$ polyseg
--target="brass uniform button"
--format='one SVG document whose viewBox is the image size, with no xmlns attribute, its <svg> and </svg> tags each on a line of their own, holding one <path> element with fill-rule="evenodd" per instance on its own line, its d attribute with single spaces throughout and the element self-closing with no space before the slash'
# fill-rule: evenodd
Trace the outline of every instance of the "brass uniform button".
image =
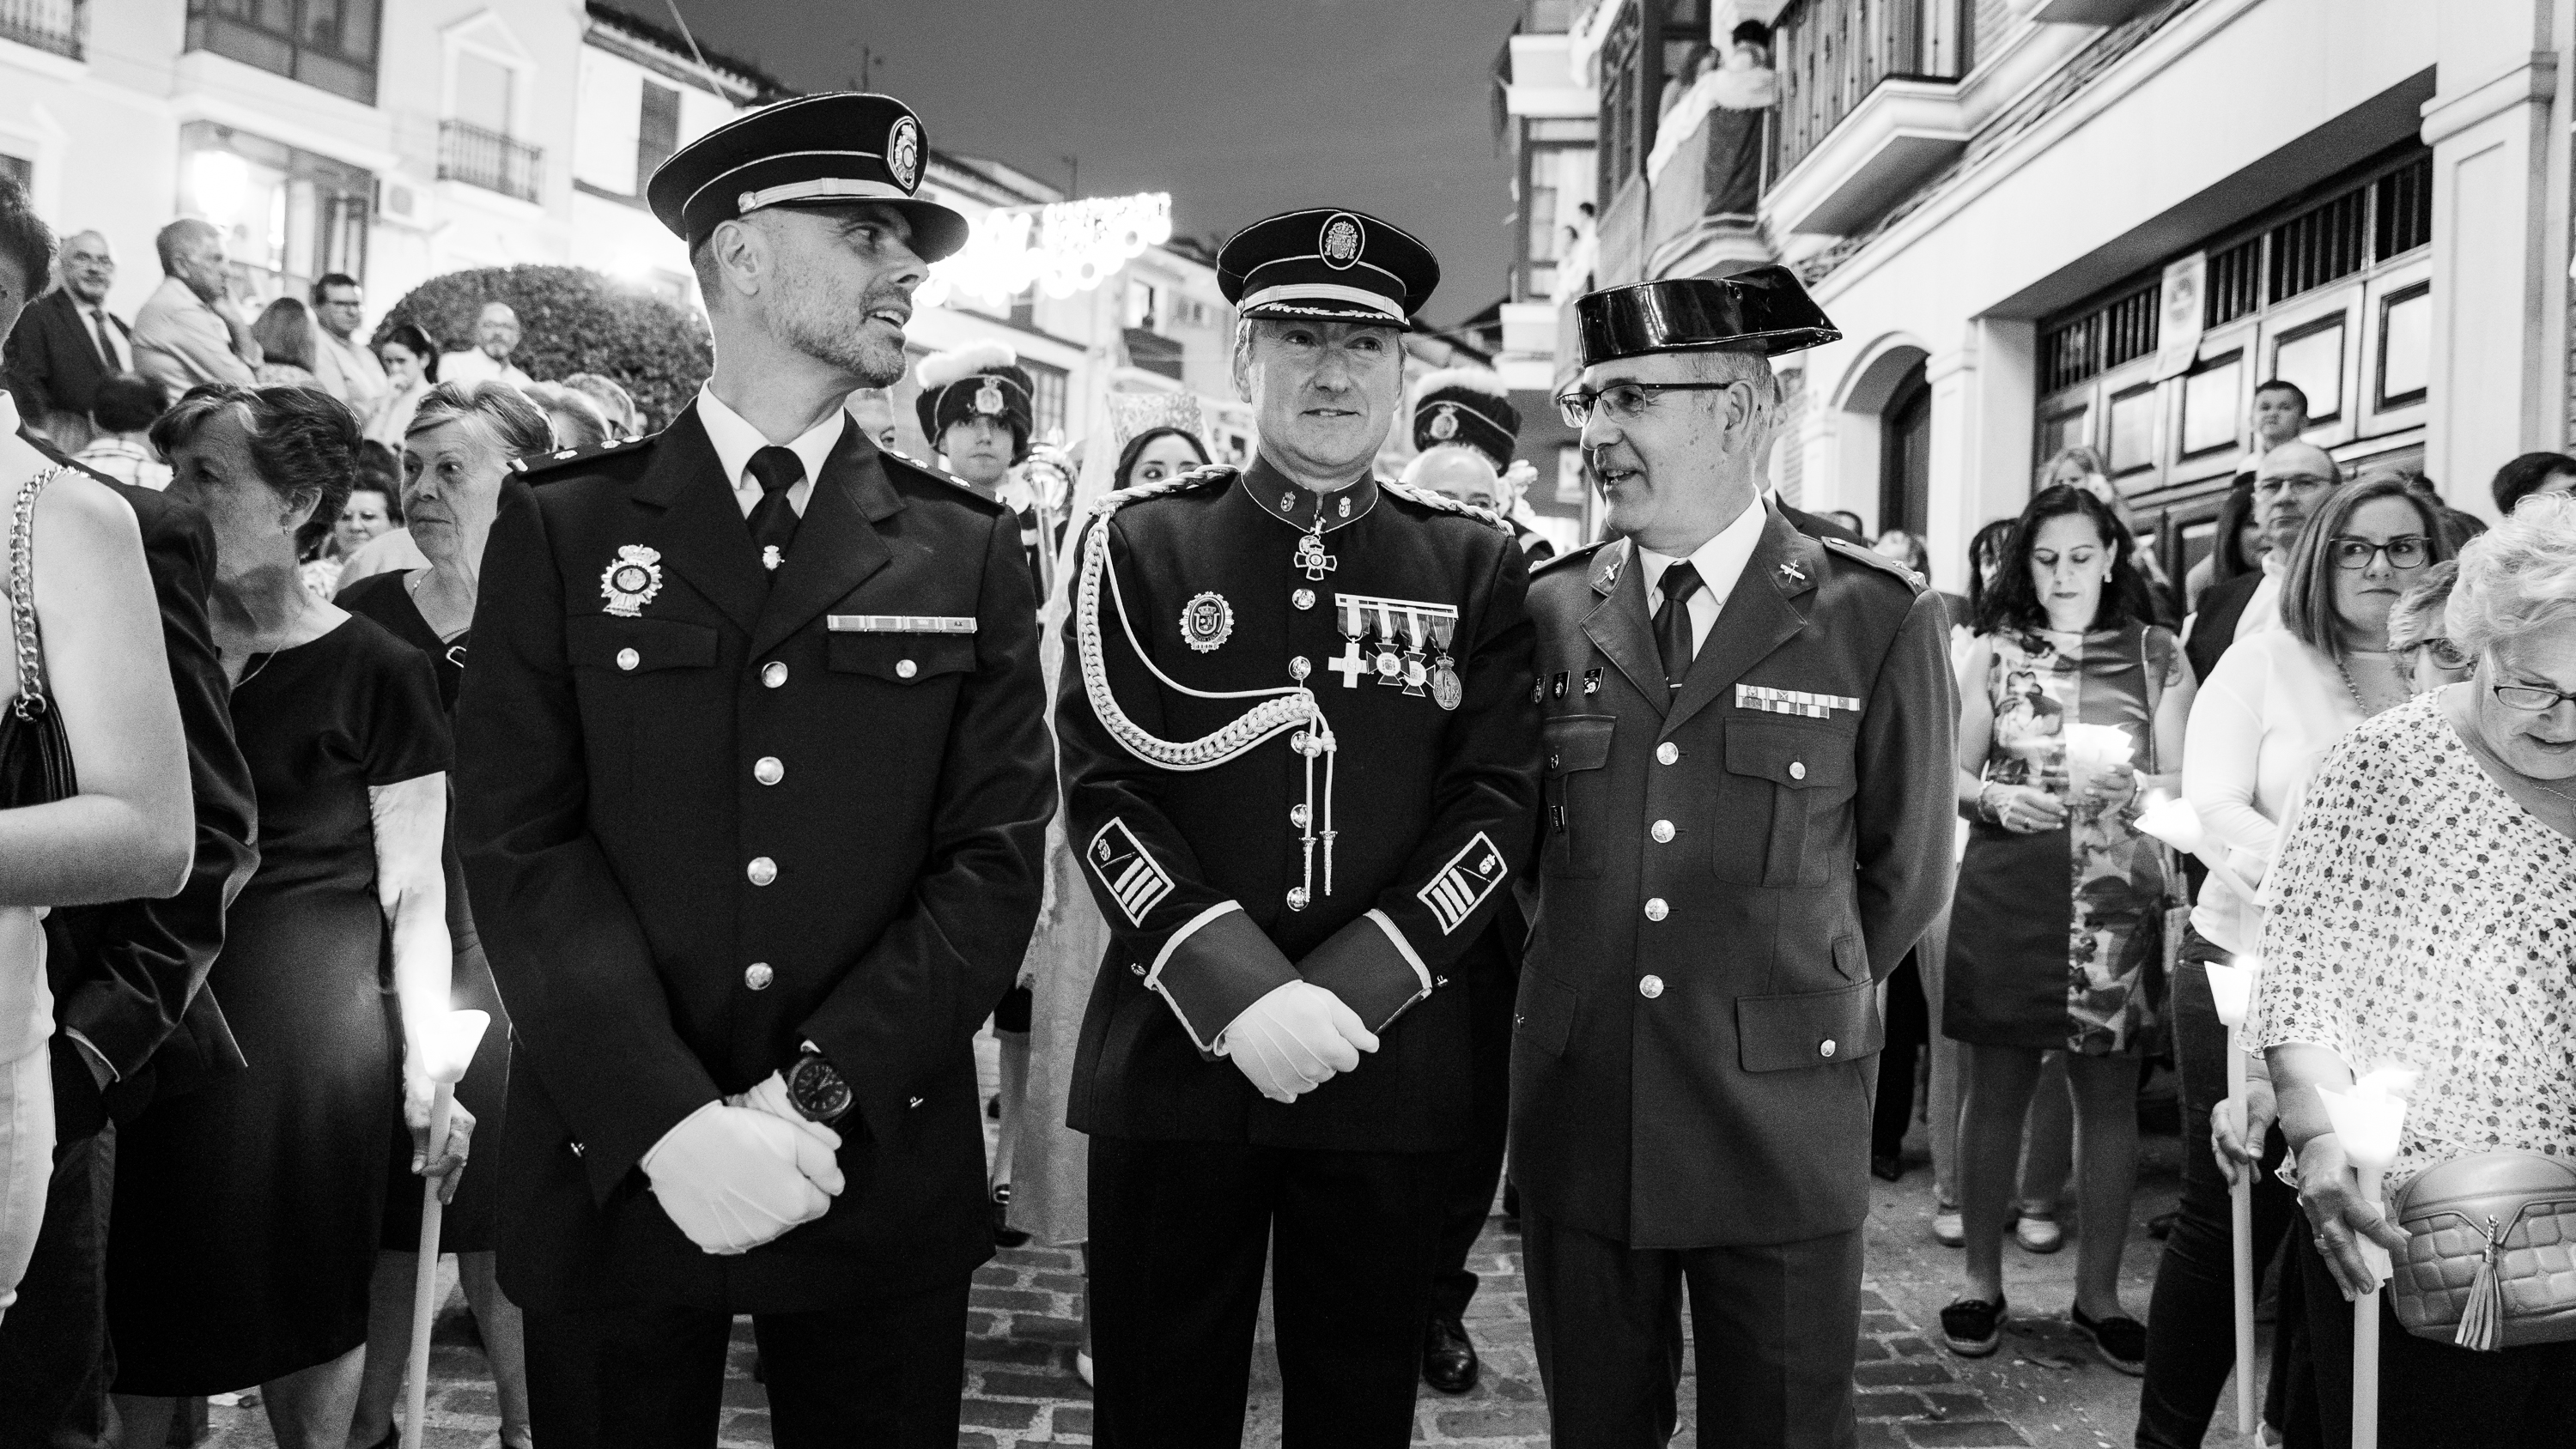
<svg viewBox="0 0 2576 1449">
<path fill-rule="evenodd" d="M 1658 976 L 1649 974 L 1639 980 L 1638 989 L 1641 996 L 1650 1000 L 1657 999 L 1663 994 L 1664 984 Z"/>
<path fill-rule="evenodd" d="M 1676 832 L 1674 825 L 1668 820 L 1657 820 L 1650 829 L 1650 836 L 1658 843 L 1668 843 L 1674 839 Z"/>
<path fill-rule="evenodd" d="M 1836 1054 L 1837 1044 L 1833 1039 L 1826 1039 L 1821 1042 L 1819 1050 L 1822 1057 L 1830 1059 Z"/>
<path fill-rule="evenodd" d="M 774 689 L 783 686 L 788 677 L 788 666 L 780 661 L 771 661 L 764 665 L 761 672 L 761 679 L 765 687 Z"/>
<path fill-rule="evenodd" d="M 778 875 L 776 864 L 771 858 L 763 856 L 752 859 L 747 865 L 747 877 L 754 886 L 764 887 L 772 883 Z"/>
<path fill-rule="evenodd" d="M 1658 745 L 1655 758 L 1662 764 L 1671 765 L 1677 762 L 1680 757 L 1680 752 L 1677 745 L 1669 740 Z"/>
<path fill-rule="evenodd" d="M 744 976 L 744 981 L 747 988 L 755 992 L 764 990 L 774 981 L 774 971 L 767 962 L 754 962 L 747 967 Z"/>
<path fill-rule="evenodd" d="M 898 678 L 909 680 L 915 677 L 918 673 L 918 666 L 916 662 L 910 659 L 899 660 L 896 666 L 896 673 Z"/>
<path fill-rule="evenodd" d="M 640 665 L 640 656 L 637 650 L 631 647 L 620 649 L 614 660 L 621 671 L 633 671 Z"/>
<path fill-rule="evenodd" d="M 1792 780 L 1802 781 L 1806 776 L 1807 772 L 1803 762 L 1793 760 L 1788 767 L 1788 772 Z"/>
<path fill-rule="evenodd" d="M 773 786 L 779 783 L 784 773 L 783 764 L 778 758 L 766 756 L 758 760 L 753 767 L 754 778 L 763 786 Z"/>
<path fill-rule="evenodd" d="M 1645 903 L 1644 912 L 1650 921 L 1661 922 L 1669 915 L 1669 907 L 1663 898 L 1651 898 Z"/>
</svg>

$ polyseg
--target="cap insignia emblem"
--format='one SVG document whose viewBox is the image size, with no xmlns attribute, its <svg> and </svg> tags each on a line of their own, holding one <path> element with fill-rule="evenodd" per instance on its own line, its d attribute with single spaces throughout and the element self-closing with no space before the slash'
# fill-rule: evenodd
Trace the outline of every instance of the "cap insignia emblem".
<svg viewBox="0 0 2576 1449">
<path fill-rule="evenodd" d="M 634 618 L 657 595 L 663 583 L 658 551 L 650 547 L 630 544 L 620 547 L 617 557 L 602 574 L 601 586 L 607 613 L 621 617 Z"/>
<path fill-rule="evenodd" d="M 1217 592 L 1205 591 L 1190 599 L 1179 620 L 1184 641 L 1194 651 L 1204 653 L 1213 652 L 1230 637 L 1234 621 L 1230 604 Z"/>
<path fill-rule="evenodd" d="M 1357 219 L 1346 213 L 1336 213 L 1325 221 L 1319 237 L 1319 252 L 1327 265 L 1338 270 L 1350 268 L 1360 259 L 1364 241 L 1362 229 Z"/>
<path fill-rule="evenodd" d="M 976 393 L 973 402 L 974 412 L 979 415 L 996 416 L 1005 413 L 1005 401 L 999 381 L 988 377 Z"/>
<path fill-rule="evenodd" d="M 920 132 L 916 121 L 908 115 L 897 119 L 889 134 L 886 149 L 886 161 L 893 180 L 908 193 L 914 189 L 918 180 L 921 157 Z"/>
<path fill-rule="evenodd" d="M 1444 442 L 1458 435 L 1459 425 L 1454 404 L 1444 403 L 1439 405 L 1428 427 L 1428 434 L 1436 440 Z"/>
</svg>

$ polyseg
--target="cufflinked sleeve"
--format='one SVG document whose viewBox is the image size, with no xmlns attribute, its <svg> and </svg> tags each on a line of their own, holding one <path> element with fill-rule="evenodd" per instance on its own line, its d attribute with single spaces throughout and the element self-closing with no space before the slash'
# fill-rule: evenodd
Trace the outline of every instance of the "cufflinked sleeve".
<svg viewBox="0 0 2576 1449">
<path fill-rule="evenodd" d="M 991 519 L 977 600 L 976 670 L 961 688 L 949 725 L 929 843 L 908 904 L 800 1027 L 849 1081 L 859 1114 L 880 1140 L 891 1140 L 922 1084 L 961 1056 L 980 1024 L 1011 987 L 1034 929 L 1041 901 L 1046 828 L 1057 803 L 1036 621 L 1036 596 L 1014 516 Z"/>
<path fill-rule="evenodd" d="M 1884 982 L 1920 938 L 1950 896 L 1954 879 L 1955 751 L 1958 689 L 1948 667 L 1947 629 L 1937 596 L 1926 590 L 1914 597 L 1909 613 L 1881 664 L 1861 719 L 1856 752 L 1859 774 L 1854 798 L 1856 878 L 1859 914 L 1873 977 Z"/>
<path fill-rule="evenodd" d="M 473 628 L 473 663 L 461 686 L 456 722 L 456 826 L 479 931 L 517 1038 L 529 1045 L 521 1068 L 536 1070 L 576 1139 L 594 1196 L 603 1203 L 668 1129 L 722 1094 L 679 1033 L 640 923 L 589 827 L 583 736 L 564 633 L 565 595 L 540 503 L 526 481 L 507 478 L 486 547 Z"/>
<path fill-rule="evenodd" d="M 1489 929 L 1509 896 L 1515 864 L 1531 856 L 1539 787 L 1539 707 L 1529 692 L 1535 636 L 1526 608 L 1526 561 L 1515 543 L 1479 529 L 1487 560 L 1474 617 L 1463 621 L 1462 705 L 1449 721 L 1430 825 L 1402 872 L 1367 912 L 1315 948 L 1297 967 L 1307 980 L 1335 992 L 1375 1031 L 1437 987 L 1442 974 Z"/>
<path fill-rule="evenodd" d="M 1076 557 L 1057 712 L 1069 839 L 1082 854 L 1082 873 L 1119 946 L 1134 961 L 1149 963 L 1145 984 L 1163 998 L 1201 1053 L 1214 1054 L 1219 1035 L 1250 1003 L 1298 977 L 1295 968 L 1234 901 L 1207 883 L 1196 854 L 1165 812 L 1161 791 L 1173 768 L 1190 768 L 1195 754 L 1169 765 L 1141 758 L 1124 740 L 1153 751 L 1165 728 L 1159 685 L 1121 615 L 1152 594 L 1128 559 L 1114 514 L 1088 524 Z M 1294 727 L 1297 720 L 1265 704 L 1244 717 L 1238 749 Z"/>
</svg>

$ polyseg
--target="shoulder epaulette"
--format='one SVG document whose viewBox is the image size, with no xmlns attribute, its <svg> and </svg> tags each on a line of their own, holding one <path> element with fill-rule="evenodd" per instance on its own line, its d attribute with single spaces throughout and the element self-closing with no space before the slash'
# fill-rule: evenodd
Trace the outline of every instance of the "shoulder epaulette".
<svg viewBox="0 0 2576 1449">
<path fill-rule="evenodd" d="M 535 475 L 552 472 L 643 449 L 655 441 L 659 435 L 652 434 L 580 448 L 561 449 L 546 453 L 525 455 L 512 461 L 511 470 L 534 479 Z"/>
<path fill-rule="evenodd" d="M 942 484 L 964 493 L 974 500 L 1002 512 L 1011 511 L 997 501 L 989 498 L 970 484 L 938 467 L 893 449 L 880 449 L 880 459 L 891 464 L 898 464 L 926 480 Z"/>
<path fill-rule="evenodd" d="M 1928 586 L 1924 578 L 1902 564 L 1866 546 L 1830 535 L 1817 540 L 1827 549 L 1844 557 L 1863 563 L 1901 579 L 1918 595 Z"/>
<path fill-rule="evenodd" d="M 1105 518 L 1121 507 L 1154 498 L 1203 489 L 1213 485 L 1230 485 L 1240 471 L 1228 465 L 1208 464 L 1181 473 L 1160 482 L 1110 490 L 1094 502 L 1092 512 L 1095 517 Z"/>
<path fill-rule="evenodd" d="M 1495 529 L 1507 537 L 1512 537 L 1512 530 L 1499 513 L 1492 510 L 1468 504 L 1438 492 L 1394 480 L 1381 480 L 1380 485 L 1382 491 L 1424 507 L 1468 517 Z"/>
<path fill-rule="evenodd" d="M 1606 538 L 1567 552 L 1560 553 L 1550 558 L 1529 566 L 1528 572 L 1530 577 L 1534 578 L 1565 566 L 1576 560 L 1587 560 L 1612 540 Z"/>
</svg>

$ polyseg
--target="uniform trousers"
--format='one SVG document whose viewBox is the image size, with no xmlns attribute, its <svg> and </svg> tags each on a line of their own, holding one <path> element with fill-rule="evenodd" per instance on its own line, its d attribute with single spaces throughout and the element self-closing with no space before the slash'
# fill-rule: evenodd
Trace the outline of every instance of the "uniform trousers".
<svg viewBox="0 0 2576 1449">
<path fill-rule="evenodd" d="M 1268 1263 L 1283 1389 L 1284 1449 L 1367 1449 L 1410 1444 L 1434 1241 L 1455 1172 L 1456 1155 L 1337 1152 L 1198 1142 L 1145 1141 L 1094 1136 L 1090 1156 L 1090 1290 L 1096 1369 L 1095 1442 L 1107 1449 L 1165 1449 L 1241 1442 L 1255 1326 Z"/>
<path fill-rule="evenodd" d="M 1442 1224 L 1439 1231 L 1432 1281 L 1432 1313 L 1460 1320 L 1477 1289 L 1479 1279 L 1466 1263 L 1493 1209 L 1504 1165 L 1509 1122 L 1510 1047 L 1517 981 L 1498 973 L 1493 977 L 1469 981 L 1471 1112 L 1468 1146 L 1456 1155 Z"/>
<path fill-rule="evenodd" d="M 1852 1377 L 1861 1318 L 1862 1233 L 1859 1229 L 1783 1244 L 1667 1250 L 1637 1249 L 1547 1217 L 1523 1200 L 1524 1269 L 1537 1358 L 1550 1410 L 1554 1449 L 1662 1449 L 1678 1424 L 1677 1390 L 1683 1365 L 1682 1298 L 1686 1283 L 1698 1384 L 1697 1444 L 1703 1449 L 1850 1449 L 1858 1443 Z"/>
<path fill-rule="evenodd" d="M 782 1449 L 954 1449 L 957 1440 L 970 1280 L 963 1278 L 925 1293 L 843 1309 L 753 1315 L 754 1333 L 764 1371 L 774 1442 Z M 707 1449 L 716 1443 L 733 1316 L 725 1311 L 663 1304 L 630 1304 L 570 1313 L 524 1310 L 531 1428 L 547 1449 Z"/>
</svg>

